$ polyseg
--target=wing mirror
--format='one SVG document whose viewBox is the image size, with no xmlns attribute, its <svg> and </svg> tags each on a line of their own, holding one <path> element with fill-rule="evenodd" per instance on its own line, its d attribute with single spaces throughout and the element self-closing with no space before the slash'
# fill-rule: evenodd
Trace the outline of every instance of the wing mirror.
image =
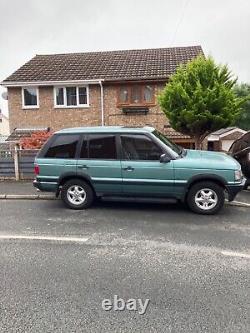
<svg viewBox="0 0 250 333">
<path fill-rule="evenodd" d="M 160 157 L 160 163 L 169 163 L 171 160 L 171 158 L 166 154 L 162 154 Z"/>
</svg>

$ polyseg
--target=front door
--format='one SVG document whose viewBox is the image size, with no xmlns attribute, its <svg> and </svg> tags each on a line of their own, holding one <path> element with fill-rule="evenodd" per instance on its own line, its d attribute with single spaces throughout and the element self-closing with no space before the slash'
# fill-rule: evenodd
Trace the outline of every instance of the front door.
<svg viewBox="0 0 250 333">
<path fill-rule="evenodd" d="M 117 140 L 116 135 L 101 133 L 99 134 L 94 134 L 84 135 L 80 153 L 80 158 L 77 163 L 77 174 L 84 174 L 89 176 L 97 194 L 106 195 L 121 195 L 122 189 L 121 162 L 117 155 Z"/>
<path fill-rule="evenodd" d="M 164 152 L 161 147 L 156 144 L 149 136 L 142 134 L 126 134 L 120 136 L 123 157 L 121 162 L 123 182 L 123 192 L 127 195 L 133 195 L 155 197 L 153 196 L 162 197 L 169 197 L 173 196 L 174 184 L 174 177 L 173 162 L 165 163 L 160 163 L 160 157 Z"/>
</svg>

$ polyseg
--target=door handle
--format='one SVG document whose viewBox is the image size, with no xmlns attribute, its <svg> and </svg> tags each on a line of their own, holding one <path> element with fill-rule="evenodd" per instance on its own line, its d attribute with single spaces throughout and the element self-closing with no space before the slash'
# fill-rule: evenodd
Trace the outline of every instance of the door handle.
<svg viewBox="0 0 250 333">
<path fill-rule="evenodd" d="M 88 169 L 88 166 L 86 165 L 79 165 L 78 168 L 81 169 Z"/>
<path fill-rule="evenodd" d="M 134 170 L 134 168 L 130 166 L 123 168 L 124 171 L 129 171 L 130 172 Z"/>
</svg>

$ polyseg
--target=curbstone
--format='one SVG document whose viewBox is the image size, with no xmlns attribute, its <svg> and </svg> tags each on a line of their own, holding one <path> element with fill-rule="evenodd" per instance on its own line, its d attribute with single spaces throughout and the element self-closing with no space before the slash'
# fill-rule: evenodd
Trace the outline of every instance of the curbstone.
<svg viewBox="0 0 250 333">
<path fill-rule="evenodd" d="M 58 199 L 53 195 L 39 194 L 0 194 L 0 201 L 1 199 L 12 200 L 54 200 Z"/>
<path fill-rule="evenodd" d="M 7 194 L 6 197 L 6 199 L 33 199 L 33 200 L 38 198 L 38 195 L 28 194 Z"/>
</svg>

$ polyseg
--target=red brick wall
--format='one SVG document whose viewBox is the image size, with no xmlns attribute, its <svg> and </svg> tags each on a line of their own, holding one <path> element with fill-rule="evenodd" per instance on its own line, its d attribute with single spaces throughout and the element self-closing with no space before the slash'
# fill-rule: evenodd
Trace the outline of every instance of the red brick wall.
<svg viewBox="0 0 250 333">
<path fill-rule="evenodd" d="M 39 87 L 39 109 L 22 109 L 21 88 L 8 88 L 8 95 L 10 128 L 11 132 L 14 128 L 45 127 L 49 127 L 53 130 L 57 130 L 62 128 L 82 126 L 96 126 L 101 125 L 100 87 L 97 85 L 89 85 L 89 107 L 85 108 L 54 108 L 54 104 L 53 87 Z M 105 125 L 112 125 L 141 126 L 150 125 L 162 130 L 164 125 L 168 124 L 167 118 L 157 105 L 150 107 L 147 115 L 136 114 L 128 115 L 123 114 L 122 109 L 117 107 L 117 86 L 114 85 L 104 86 L 104 101 Z M 163 84 L 158 84 L 155 91 L 156 95 L 163 88 Z"/>
</svg>

